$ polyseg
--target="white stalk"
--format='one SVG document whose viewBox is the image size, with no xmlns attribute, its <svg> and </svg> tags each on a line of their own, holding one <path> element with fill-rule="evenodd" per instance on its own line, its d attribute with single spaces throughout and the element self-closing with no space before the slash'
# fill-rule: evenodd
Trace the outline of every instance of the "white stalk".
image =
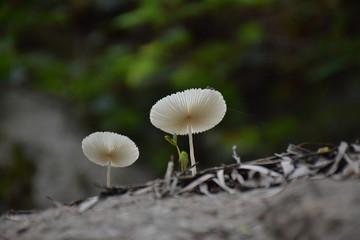
<svg viewBox="0 0 360 240">
<path fill-rule="evenodd" d="M 111 186 L 111 163 L 112 162 L 108 161 L 107 168 L 107 187 L 110 188 Z"/>
<path fill-rule="evenodd" d="M 194 165 L 195 165 L 194 149 L 193 145 L 193 141 L 191 127 L 189 124 L 188 129 L 189 142 L 190 152 L 190 159 L 192 167 Z M 196 166 L 194 166 L 191 170 L 193 176 L 196 175 L 197 171 Z"/>
</svg>

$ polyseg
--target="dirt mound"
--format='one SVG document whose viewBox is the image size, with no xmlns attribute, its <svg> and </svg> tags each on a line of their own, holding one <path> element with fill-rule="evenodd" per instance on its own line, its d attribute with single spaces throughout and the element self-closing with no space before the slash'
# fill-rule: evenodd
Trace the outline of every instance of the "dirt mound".
<svg viewBox="0 0 360 240">
<path fill-rule="evenodd" d="M 299 146 L 290 145 L 286 153 L 242 164 L 234 150 L 235 164 L 204 170 L 194 177 L 182 176 L 183 173 L 173 172 L 170 164 L 165 178 L 152 181 L 141 185 L 106 188 L 100 195 L 68 204 L 61 204 L 54 201 L 55 207 L 40 212 L 7 213 L 0 217 L 0 239 L 135 239 L 262 239 L 266 240 L 289 239 L 357 239 L 360 234 L 360 206 L 359 177 L 360 149 L 359 145 L 342 142 L 339 146 L 321 148 L 314 152 Z"/>
<path fill-rule="evenodd" d="M 255 190 L 244 193 L 229 194 L 224 192 L 210 196 L 192 194 L 175 198 L 173 197 L 159 199 L 149 194 L 137 196 L 127 194 L 109 197 L 101 200 L 95 205 L 87 209 L 82 204 L 73 207 L 63 205 L 39 212 L 28 214 L 7 214 L 2 216 L 0 220 L 0 239 L 270 239 L 357 239 L 360 233 L 359 204 L 360 196 L 358 181 L 336 181 L 327 179 L 292 183 L 283 188 L 279 187 L 268 189 Z"/>
</svg>

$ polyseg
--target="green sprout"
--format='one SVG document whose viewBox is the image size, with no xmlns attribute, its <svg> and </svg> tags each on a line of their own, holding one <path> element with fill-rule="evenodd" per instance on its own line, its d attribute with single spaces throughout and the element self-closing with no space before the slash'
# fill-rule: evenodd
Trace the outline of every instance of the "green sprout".
<svg viewBox="0 0 360 240">
<path fill-rule="evenodd" d="M 181 171 L 185 171 L 188 167 L 189 163 L 189 157 L 187 153 L 188 152 L 182 151 L 180 154 L 179 160 L 181 169 Z"/>
<path fill-rule="evenodd" d="M 180 165 L 181 171 L 185 171 L 188 167 L 189 162 L 189 158 L 188 154 L 184 151 L 180 151 L 180 150 L 177 143 L 177 135 L 175 134 L 174 133 L 172 139 L 171 137 L 167 135 L 165 136 L 165 140 L 171 144 L 172 145 L 176 147 L 178 154 L 178 158 Z"/>
</svg>

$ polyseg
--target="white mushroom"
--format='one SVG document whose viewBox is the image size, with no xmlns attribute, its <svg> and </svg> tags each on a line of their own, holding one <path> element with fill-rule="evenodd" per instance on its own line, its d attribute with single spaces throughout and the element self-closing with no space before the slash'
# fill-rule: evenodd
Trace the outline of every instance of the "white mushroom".
<svg viewBox="0 0 360 240">
<path fill-rule="evenodd" d="M 220 92 L 210 89 L 189 89 L 184 91 L 175 93 L 163 98 L 154 104 L 150 112 L 150 122 L 156 127 L 170 134 L 185 135 L 189 136 L 190 155 L 191 163 L 193 166 L 195 163 L 192 134 L 203 132 L 212 128 L 218 124 L 223 118 L 226 112 L 226 104 L 224 99 Z M 196 175 L 196 167 L 192 167 L 192 174 Z"/>
<path fill-rule="evenodd" d="M 128 166 L 132 164 L 138 159 L 139 155 L 139 151 L 136 145 L 132 140 L 125 136 L 116 133 L 110 132 L 95 132 L 84 138 L 82 142 L 82 149 L 86 157 L 91 161 L 99 165 L 103 166 L 107 166 L 107 187 L 110 187 L 111 185 L 110 175 L 111 167 L 124 167 Z"/>
</svg>

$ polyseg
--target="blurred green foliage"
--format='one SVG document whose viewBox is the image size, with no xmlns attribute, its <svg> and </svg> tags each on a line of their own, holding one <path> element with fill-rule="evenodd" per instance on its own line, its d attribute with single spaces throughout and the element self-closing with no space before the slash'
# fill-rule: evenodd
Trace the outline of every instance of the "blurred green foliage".
<svg viewBox="0 0 360 240">
<path fill-rule="evenodd" d="M 26 1 L 5 1 L 0 8 L 0 82 L 5 86 L 27 87 L 55 95 L 73 103 L 74 107 L 85 120 L 90 132 L 100 130 L 114 131 L 130 136 L 139 146 L 141 153 L 141 161 L 148 161 L 162 174 L 170 154 L 176 155 L 163 139 L 165 134 L 151 125 L 149 121 L 149 110 L 156 101 L 168 94 L 185 89 L 210 86 L 222 92 L 229 108 L 223 122 L 207 133 L 195 137 L 196 151 L 203 166 L 231 162 L 231 145 L 238 145 L 239 154 L 246 159 L 265 156 L 284 149 L 289 142 L 296 143 L 307 141 L 332 141 L 336 143 L 342 139 L 352 141 L 359 137 L 360 107 L 360 45 L 359 3 L 355 1 L 319 0 L 207 0 L 201 1 L 179 0 L 80 0 L 31 0 Z M 184 140 L 181 148 L 189 147 Z"/>
</svg>

